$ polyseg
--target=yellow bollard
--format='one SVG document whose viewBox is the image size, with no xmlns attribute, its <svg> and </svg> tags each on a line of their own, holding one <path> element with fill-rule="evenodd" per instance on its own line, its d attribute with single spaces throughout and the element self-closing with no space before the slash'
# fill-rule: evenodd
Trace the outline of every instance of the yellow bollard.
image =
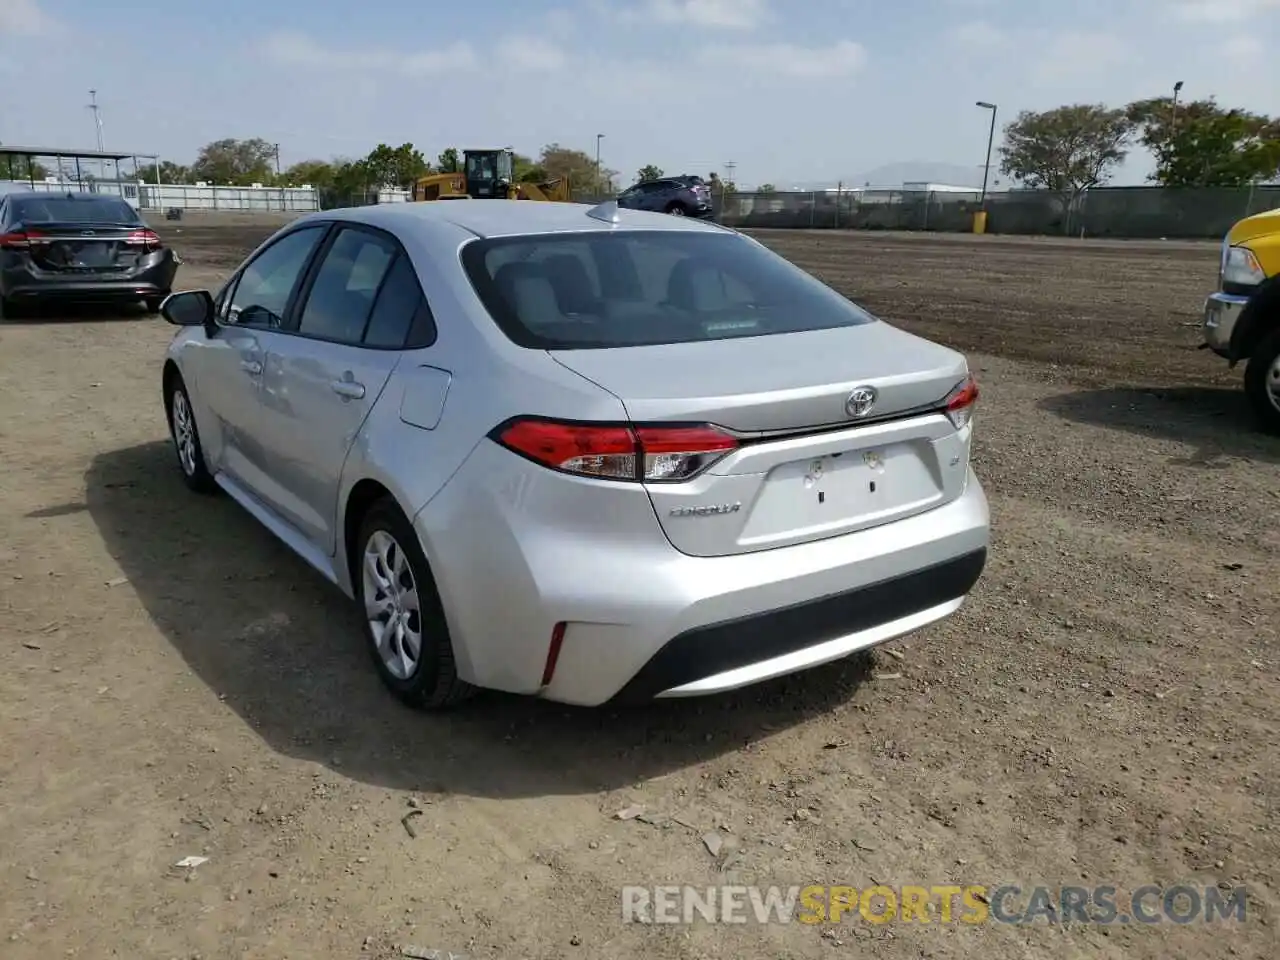
<svg viewBox="0 0 1280 960">
<path fill-rule="evenodd" d="M 985 234 L 987 223 L 987 211 L 978 211 L 973 214 L 973 219 L 972 232 L 975 234 Z"/>
</svg>

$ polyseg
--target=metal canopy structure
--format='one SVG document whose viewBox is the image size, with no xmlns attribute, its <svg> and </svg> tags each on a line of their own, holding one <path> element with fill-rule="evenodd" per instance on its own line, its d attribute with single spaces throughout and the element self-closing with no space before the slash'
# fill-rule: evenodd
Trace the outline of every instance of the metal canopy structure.
<svg viewBox="0 0 1280 960">
<path fill-rule="evenodd" d="M 123 196 L 123 185 L 120 175 L 119 161 L 132 159 L 136 176 L 139 159 L 151 161 L 155 166 L 156 186 L 161 187 L 159 155 L 144 153 L 76 149 L 41 146 L 23 146 L 0 144 L 0 170 L 7 167 L 8 179 L 14 181 L 13 158 L 25 158 L 28 162 L 27 166 L 28 180 L 34 188 L 34 160 L 39 158 L 54 159 L 58 164 L 58 171 L 61 176 L 63 160 L 74 160 L 76 165 L 76 183 L 84 183 L 79 162 L 86 160 L 102 162 L 114 162 L 116 174 L 115 181 Z"/>
</svg>

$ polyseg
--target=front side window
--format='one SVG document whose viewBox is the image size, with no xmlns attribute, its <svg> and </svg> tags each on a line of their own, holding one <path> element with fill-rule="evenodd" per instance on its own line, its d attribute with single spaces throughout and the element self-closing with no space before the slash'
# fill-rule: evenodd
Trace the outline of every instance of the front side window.
<svg viewBox="0 0 1280 960">
<path fill-rule="evenodd" d="M 592 349 L 763 336 L 865 324 L 875 319 L 838 293 L 778 255 L 745 238 L 733 234 L 665 231 L 616 231 L 485 239 L 468 242 L 461 254 L 466 273 L 494 321 L 518 345 L 540 349 Z"/>
<path fill-rule="evenodd" d="M 291 296 L 300 279 L 314 249 L 326 230 L 325 226 L 318 225 L 299 229 L 274 242 L 245 267 L 230 298 L 225 322 L 241 325 L 280 328 Z"/>
</svg>

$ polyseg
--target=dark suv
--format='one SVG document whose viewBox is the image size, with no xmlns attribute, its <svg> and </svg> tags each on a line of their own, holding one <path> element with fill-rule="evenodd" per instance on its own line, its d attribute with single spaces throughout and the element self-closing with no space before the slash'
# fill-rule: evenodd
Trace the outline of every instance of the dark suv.
<svg viewBox="0 0 1280 960">
<path fill-rule="evenodd" d="M 710 218 L 714 214 L 710 187 L 701 178 L 693 175 L 686 175 L 639 182 L 618 195 L 617 202 L 620 208 L 657 212 L 700 218 Z"/>
</svg>

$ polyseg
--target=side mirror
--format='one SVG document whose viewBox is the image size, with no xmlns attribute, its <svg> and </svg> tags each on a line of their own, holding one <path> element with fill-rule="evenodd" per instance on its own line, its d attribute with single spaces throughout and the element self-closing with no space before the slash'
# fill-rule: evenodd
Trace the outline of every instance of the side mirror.
<svg viewBox="0 0 1280 960">
<path fill-rule="evenodd" d="M 163 302 L 160 309 L 161 314 L 168 322 L 177 326 L 203 326 L 208 337 L 214 337 L 218 328 L 215 317 L 215 305 L 211 294 L 206 290 L 194 290 L 170 294 Z"/>
</svg>

